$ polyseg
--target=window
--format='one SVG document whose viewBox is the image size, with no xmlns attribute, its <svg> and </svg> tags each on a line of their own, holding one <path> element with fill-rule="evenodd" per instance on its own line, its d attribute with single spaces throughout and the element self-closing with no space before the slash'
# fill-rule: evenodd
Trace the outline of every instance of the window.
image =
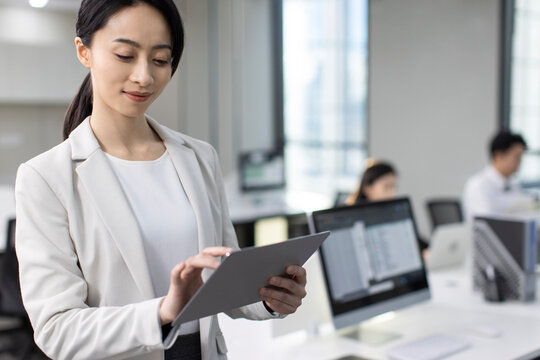
<svg viewBox="0 0 540 360">
<path fill-rule="evenodd" d="M 286 162 L 287 186 L 291 190 L 324 193 L 332 196 L 338 189 L 350 190 L 356 186 L 367 154 L 367 79 L 368 43 L 368 0 L 282 0 L 281 16 L 282 26 L 283 110 L 283 139 Z"/>
<path fill-rule="evenodd" d="M 540 183 L 540 2 L 536 0 L 516 0 L 507 2 L 507 15 L 511 16 L 511 20 L 506 22 L 506 33 L 510 40 L 506 48 L 510 53 L 506 65 L 509 70 L 509 78 L 507 84 L 510 90 L 507 101 L 509 105 L 507 115 L 510 128 L 513 132 L 521 133 L 525 138 L 529 148 L 523 159 L 519 176 L 522 181 L 530 183 Z"/>
</svg>

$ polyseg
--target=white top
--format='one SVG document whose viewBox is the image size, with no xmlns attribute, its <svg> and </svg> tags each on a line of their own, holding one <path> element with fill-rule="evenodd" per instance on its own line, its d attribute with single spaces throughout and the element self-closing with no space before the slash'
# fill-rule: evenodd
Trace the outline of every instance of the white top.
<svg viewBox="0 0 540 360">
<path fill-rule="evenodd" d="M 166 152 L 159 158 L 152 161 L 133 161 L 125 160 L 106 154 L 122 187 L 140 228 L 145 250 L 146 258 L 156 296 L 165 296 L 168 291 L 170 280 L 170 272 L 174 266 L 199 252 L 197 236 L 198 236 L 196 218 L 168 152 Z M 178 333 L 183 334 L 197 332 L 199 328 L 198 320 L 183 324 Z"/>
<path fill-rule="evenodd" d="M 467 221 L 472 221 L 474 216 L 485 215 L 502 215 L 510 213 L 523 212 L 534 209 L 535 203 L 535 197 L 531 194 L 526 193 L 520 186 L 510 179 L 506 178 L 490 165 L 471 177 L 467 182 L 464 189 L 463 200 L 463 207 Z"/>
</svg>

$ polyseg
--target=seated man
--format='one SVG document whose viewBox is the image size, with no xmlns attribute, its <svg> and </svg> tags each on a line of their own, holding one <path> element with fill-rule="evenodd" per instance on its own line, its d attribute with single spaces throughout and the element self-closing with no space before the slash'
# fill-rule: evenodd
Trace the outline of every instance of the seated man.
<svg viewBox="0 0 540 360">
<path fill-rule="evenodd" d="M 519 169 L 521 158 L 526 148 L 526 144 L 523 138 L 519 135 L 504 131 L 498 134 L 493 138 L 490 148 L 491 164 L 470 178 L 466 183 L 463 196 L 463 205 L 467 221 L 471 221 L 477 215 L 499 215 L 530 210 L 535 206 L 536 200 L 535 196 L 527 193 L 517 184 L 511 178 Z"/>
</svg>

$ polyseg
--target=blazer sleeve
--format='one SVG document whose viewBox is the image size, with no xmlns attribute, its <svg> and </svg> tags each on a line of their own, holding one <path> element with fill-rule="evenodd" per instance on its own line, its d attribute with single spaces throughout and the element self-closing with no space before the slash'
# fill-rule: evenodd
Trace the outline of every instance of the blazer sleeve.
<svg viewBox="0 0 540 360">
<path fill-rule="evenodd" d="M 222 228 L 222 242 L 224 246 L 238 249 L 239 247 L 235 231 L 230 218 L 227 200 L 224 187 L 221 170 L 219 164 L 219 160 L 215 149 L 212 147 L 214 166 L 214 175 L 215 181 L 220 198 L 221 210 L 222 220 L 221 218 Z M 226 312 L 226 314 L 232 318 L 245 318 L 253 320 L 262 320 L 274 318 L 282 318 L 285 316 L 278 314 L 273 315 L 267 310 L 262 301 L 245 306 Z"/>
<path fill-rule="evenodd" d="M 20 281 L 23 301 L 34 329 L 34 335 L 37 345 L 52 359 L 116 359 L 145 354 L 164 349 L 158 315 L 158 310 L 161 298 L 118 307 L 90 307 L 85 303 L 87 296 L 87 285 L 79 267 L 76 251 L 70 237 L 69 226 L 69 216 L 59 197 L 40 174 L 28 164 L 24 164 L 19 167 L 16 183 L 16 212 L 17 216 L 16 237 L 16 249 L 19 262 Z"/>
</svg>

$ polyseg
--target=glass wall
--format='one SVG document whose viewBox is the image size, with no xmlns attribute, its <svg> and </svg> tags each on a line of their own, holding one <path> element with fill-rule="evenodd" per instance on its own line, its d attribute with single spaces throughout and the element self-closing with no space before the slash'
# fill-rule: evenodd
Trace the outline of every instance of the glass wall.
<svg viewBox="0 0 540 360">
<path fill-rule="evenodd" d="M 349 190 L 355 187 L 367 154 L 367 85 L 368 37 L 368 0 L 282 0 L 284 130 L 287 182 L 289 189 L 300 191 L 312 191 L 331 195 L 338 190 Z"/>
<path fill-rule="evenodd" d="M 511 74 L 509 120 L 511 130 L 520 133 L 525 137 L 529 150 L 524 157 L 519 176 L 525 182 L 540 182 L 540 0 L 515 0 L 514 5 L 513 32 L 511 40 Z"/>
</svg>

